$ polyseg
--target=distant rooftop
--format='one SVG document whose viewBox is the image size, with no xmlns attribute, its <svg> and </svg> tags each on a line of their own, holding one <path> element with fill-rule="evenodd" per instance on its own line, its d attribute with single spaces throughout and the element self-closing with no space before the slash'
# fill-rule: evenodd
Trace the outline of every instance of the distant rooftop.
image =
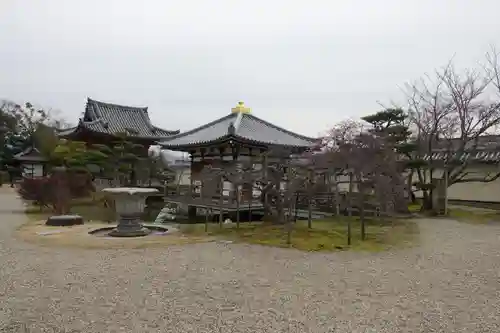
<svg viewBox="0 0 500 333">
<path fill-rule="evenodd" d="M 178 134 L 180 130 L 168 130 L 162 129 L 153 125 L 150 120 L 147 107 L 134 107 L 108 103 L 98 101 L 88 98 L 84 114 L 80 119 L 78 125 L 72 128 L 60 131 L 58 136 L 65 137 L 69 137 L 79 132 L 84 131 L 112 135 L 125 132 L 134 137 L 148 139 L 159 139 Z"/>
</svg>

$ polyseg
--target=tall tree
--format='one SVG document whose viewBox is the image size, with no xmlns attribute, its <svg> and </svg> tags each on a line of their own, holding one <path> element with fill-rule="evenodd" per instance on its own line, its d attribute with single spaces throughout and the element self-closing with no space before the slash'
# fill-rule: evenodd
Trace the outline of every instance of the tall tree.
<svg viewBox="0 0 500 333">
<path fill-rule="evenodd" d="M 13 160 L 13 156 L 30 146 L 37 145 L 47 145 L 47 139 L 54 149 L 55 141 L 47 135 L 51 128 L 59 128 L 67 125 L 57 114 L 51 110 L 46 110 L 39 108 L 28 102 L 22 105 L 10 101 L 2 100 L 0 103 L 0 128 L 2 135 L 0 146 L 0 156 L 2 159 L 2 164 L 3 168 L 11 169 L 16 166 L 16 161 Z M 37 132 L 43 127 L 42 131 L 44 135 L 39 134 L 37 139 Z"/>
<path fill-rule="evenodd" d="M 99 144 L 93 145 L 93 149 L 98 151 L 103 157 L 99 160 L 102 173 L 107 176 L 123 185 L 133 186 L 137 185 L 138 181 L 139 175 L 144 174 L 149 174 L 150 165 L 148 165 L 149 156 L 147 151 L 143 145 L 134 143 L 130 138 L 128 133 L 120 133 L 115 141 L 111 145 Z"/>
<path fill-rule="evenodd" d="M 422 168 L 426 163 L 422 160 L 417 160 L 415 154 L 417 147 L 411 135 L 409 116 L 402 108 L 389 108 L 361 118 L 371 126 L 368 131 L 387 146 L 386 149 L 393 149 L 399 156 L 397 165 L 401 173 L 407 171 L 407 190 L 408 196 L 413 202 L 415 199 L 412 182 L 414 168 Z"/>
<path fill-rule="evenodd" d="M 422 188 L 425 201 L 432 207 L 432 178 L 442 179 L 449 186 L 459 183 L 472 182 L 492 182 L 500 177 L 500 171 L 491 168 L 490 172 L 480 175 L 473 176 L 469 173 L 471 164 L 483 162 L 478 153 L 486 148 L 487 135 L 495 133 L 500 121 L 500 68 L 499 53 L 493 47 L 486 57 L 485 65 L 480 68 L 475 68 L 458 71 L 451 60 L 444 68 L 435 71 L 434 74 L 407 85 L 405 90 L 409 104 L 409 118 L 414 129 L 416 148 L 413 155 L 416 161 L 426 160 L 425 167 L 414 168 L 419 183 Z M 437 170 L 444 170 L 438 174 Z"/>
</svg>

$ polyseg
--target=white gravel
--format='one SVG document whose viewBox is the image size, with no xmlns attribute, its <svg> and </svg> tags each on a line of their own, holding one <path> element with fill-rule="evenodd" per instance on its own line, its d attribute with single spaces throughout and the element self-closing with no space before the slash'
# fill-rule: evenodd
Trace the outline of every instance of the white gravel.
<svg viewBox="0 0 500 333">
<path fill-rule="evenodd" d="M 391 253 L 376 254 L 342 253 L 324 254 L 232 244 L 200 244 L 166 249 L 86 251 L 82 250 L 45 248 L 20 242 L 12 238 L 12 231 L 25 220 L 23 215 L 9 213 L 14 209 L 20 210 L 20 202 L 3 189 L 0 198 L 0 332 L 227 332 L 468 332 L 500 332 L 500 226 L 476 226 L 444 220 L 421 222 L 422 247 Z"/>
</svg>

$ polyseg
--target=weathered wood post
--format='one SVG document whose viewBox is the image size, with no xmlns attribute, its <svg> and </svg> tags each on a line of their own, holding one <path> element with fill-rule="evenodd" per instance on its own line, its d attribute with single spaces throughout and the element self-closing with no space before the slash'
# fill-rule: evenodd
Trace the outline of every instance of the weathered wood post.
<svg viewBox="0 0 500 333">
<path fill-rule="evenodd" d="M 219 226 L 222 230 L 223 224 L 223 192 L 224 182 L 224 178 L 222 174 L 220 174 L 219 177 L 220 194 L 219 199 Z"/>
<path fill-rule="evenodd" d="M 312 198 L 313 192 L 312 194 L 313 178 L 313 170 L 309 170 L 308 180 L 306 185 L 308 204 L 308 228 L 311 229 L 312 227 Z"/>
<path fill-rule="evenodd" d="M 351 224 L 352 216 L 352 202 L 353 182 L 353 172 L 349 170 L 349 187 L 347 201 L 348 222 L 347 229 L 347 236 L 348 240 L 347 241 L 348 245 L 351 245 L 352 233 L 352 228 Z"/>
</svg>

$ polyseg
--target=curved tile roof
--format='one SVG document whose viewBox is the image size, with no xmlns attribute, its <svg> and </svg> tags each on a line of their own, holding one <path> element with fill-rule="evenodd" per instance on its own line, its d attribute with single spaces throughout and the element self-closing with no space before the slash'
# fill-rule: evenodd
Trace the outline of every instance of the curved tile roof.
<svg viewBox="0 0 500 333">
<path fill-rule="evenodd" d="M 95 132 L 113 135 L 122 132 L 128 132 L 132 136 L 143 138 L 161 138 L 171 136 L 179 133 L 179 130 L 165 130 L 152 125 L 148 113 L 148 107 L 134 107 L 108 103 L 98 101 L 88 98 L 84 115 L 76 127 L 64 130 L 59 132 L 59 136 L 66 136 L 71 134 L 77 130 L 83 128 L 90 131 Z"/>
<path fill-rule="evenodd" d="M 25 162 L 40 162 L 47 161 L 47 158 L 43 156 L 37 148 L 33 147 L 29 147 L 24 150 L 24 151 L 14 155 L 14 159 Z"/>
<path fill-rule="evenodd" d="M 225 139 L 234 138 L 252 142 L 257 144 L 298 147 L 311 147 L 317 145 L 318 139 L 305 136 L 289 131 L 257 117 L 249 113 L 235 112 L 226 116 L 191 130 L 166 138 L 158 143 L 165 149 L 179 149 L 213 142 Z"/>
</svg>

